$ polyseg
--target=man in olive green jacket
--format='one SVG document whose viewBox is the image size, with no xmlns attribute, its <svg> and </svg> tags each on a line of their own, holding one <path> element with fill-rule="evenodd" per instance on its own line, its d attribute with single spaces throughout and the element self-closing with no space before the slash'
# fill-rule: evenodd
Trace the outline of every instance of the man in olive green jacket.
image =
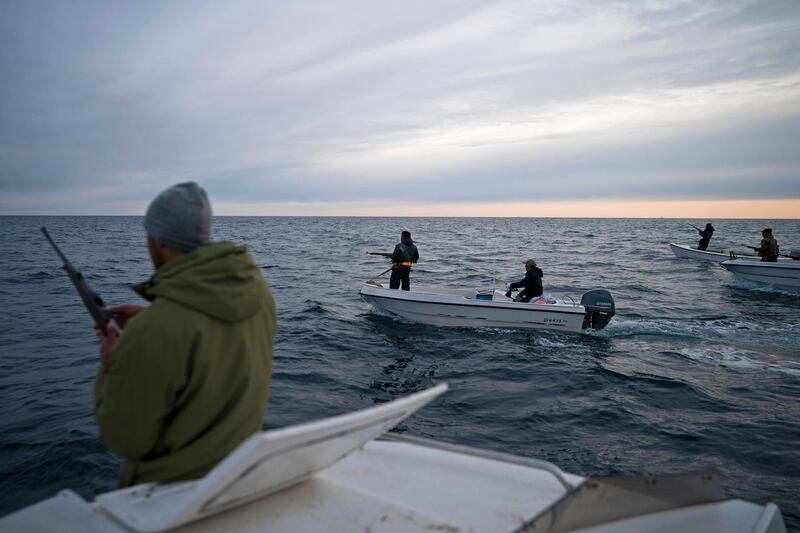
<svg viewBox="0 0 800 533">
<path fill-rule="evenodd" d="M 765 228 L 762 232 L 762 239 L 759 248 L 754 248 L 757 252 L 763 262 L 777 262 L 779 254 L 779 246 L 773 235 L 771 228 Z"/>
<path fill-rule="evenodd" d="M 145 221 L 151 258 L 157 270 L 152 278 L 133 289 L 152 303 L 148 308 L 128 304 L 111 309 L 124 329 L 122 335 L 101 335 L 101 363 L 95 383 L 95 411 L 102 442 L 123 460 L 120 470 L 120 487 L 151 481 L 168 482 L 200 478 L 251 434 L 261 429 L 266 408 L 276 323 L 274 301 L 258 267 L 244 248 L 227 242 L 207 243 L 210 230 L 210 210 L 204 191 L 192 182 L 168 188 L 152 202 Z"/>
</svg>

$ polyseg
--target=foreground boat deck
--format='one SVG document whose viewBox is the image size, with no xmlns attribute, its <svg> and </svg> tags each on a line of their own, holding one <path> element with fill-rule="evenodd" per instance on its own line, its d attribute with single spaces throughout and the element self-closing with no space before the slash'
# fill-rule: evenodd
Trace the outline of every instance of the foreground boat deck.
<svg viewBox="0 0 800 533">
<path fill-rule="evenodd" d="M 0 519 L 0 531 L 117 533 L 134 531 L 239 532 L 354 532 L 542 532 L 579 531 L 605 533 L 622 531 L 743 532 L 786 532 L 778 507 L 725 499 L 715 475 L 698 474 L 584 479 L 564 472 L 544 461 L 405 436 L 377 437 L 447 390 L 445 383 L 407 397 L 352 413 L 255 434 L 200 480 L 169 484 L 144 484 L 99 495 L 92 504 L 69 490 Z"/>
<path fill-rule="evenodd" d="M 325 531 L 347 532 L 361 531 L 514 531 L 566 493 L 566 487 L 552 472 L 535 467 L 539 462 L 519 458 L 513 463 L 492 457 L 454 452 L 414 442 L 375 440 L 308 480 L 267 497 L 173 530 L 199 532 Z M 131 532 L 103 511 L 102 504 L 90 504 L 69 490 L 8 517 L 0 525 L 7 531 L 51 531 L 56 523 L 63 531 Z M 578 485 L 584 478 L 559 472 L 565 482 Z"/>
<path fill-rule="evenodd" d="M 568 491 L 559 479 L 541 466 L 554 467 L 537 461 L 468 449 L 400 440 L 374 440 L 343 460 L 303 482 L 270 496 L 173 530 L 181 532 L 263 532 L 267 531 L 390 532 L 470 531 L 479 532 L 545 531 L 542 525 L 557 520 L 546 516 L 544 521 L 529 522 L 562 498 Z M 726 500 L 631 517 L 586 527 L 570 528 L 569 521 L 579 524 L 588 517 L 575 511 L 565 525 L 569 530 L 599 533 L 618 531 L 668 531 L 697 532 L 718 531 L 785 532 L 779 511 L 774 505 L 762 506 L 738 500 Z M 4 519 L 3 531 L 49 532 L 54 530 L 116 533 L 132 531 L 103 512 L 102 505 L 88 503 L 69 490 Z M 571 474 L 560 474 L 573 487 L 580 485 L 585 479 Z"/>
</svg>

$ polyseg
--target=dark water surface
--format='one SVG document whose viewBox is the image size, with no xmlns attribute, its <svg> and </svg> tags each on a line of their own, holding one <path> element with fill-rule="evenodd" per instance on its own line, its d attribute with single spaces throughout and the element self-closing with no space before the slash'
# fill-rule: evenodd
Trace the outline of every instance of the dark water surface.
<svg viewBox="0 0 800 533">
<path fill-rule="evenodd" d="M 716 470 L 722 474 L 726 493 L 757 502 L 776 501 L 792 529 L 800 526 L 800 298 L 791 292 L 765 289 L 737 281 L 718 265 L 675 259 L 668 242 L 696 243 L 697 235 L 684 221 L 654 219 L 259 218 L 215 218 L 214 237 L 247 244 L 273 290 L 279 312 L 279 327 L 266 428 L 277 427 L 365 407 L 445 381 L 452 390 L 399 428 L 407 433 L 549 460 L 571 473 L 597 475 Z M 108 304 L 140 301 L 127 287 L 151 275 L 140 217 L 0 217 L 0 455 L 0 515 L 70 487 L 87 497 L 114 488 L 116 461 L 99 443 L 92 411 L 92 385 L 97 365 L 97 347 L 89 319 L 54 254 L 37 230 L 43 223 Z M 576 297 L 594 286 L 610 289 L 619 312 L 606 331 L 582 335 L 490 329 L 444 329 L 402 322 L 376 313 L 357 296 L 360 283 L 386 268 L 383 258 L 365 255 L 366 250 L 391 251 L 401 229 L 409 229 L 418 241 L 422 261 L 412 274 L 413 283 L 479 287 L 498 286 L 522 276 L 522 260 L 534 256 L 544 270 L 545 291 Z M 760 228 L 771 225 L 784 250 L 800 246 L 800 221 L 718 220 L 712 245 L 758 244 Z"/>
</svg>

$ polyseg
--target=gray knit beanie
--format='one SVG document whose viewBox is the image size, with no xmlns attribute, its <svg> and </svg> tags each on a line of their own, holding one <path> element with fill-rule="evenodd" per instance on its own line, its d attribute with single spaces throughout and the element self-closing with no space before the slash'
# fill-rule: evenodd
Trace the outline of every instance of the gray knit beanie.
<svg viewBox="0 0 800 533">
<path fill-rule="evenodd" d="M 148 234 L 159 243 L 183 252 L 189 252 L 209 242 L 211 219 L 211 208 L 205 191 L 196 182 L 188 182 L 175 185 L 161 192 L 150 204 L 145 215 L 144 226 Z"/>
</svg>

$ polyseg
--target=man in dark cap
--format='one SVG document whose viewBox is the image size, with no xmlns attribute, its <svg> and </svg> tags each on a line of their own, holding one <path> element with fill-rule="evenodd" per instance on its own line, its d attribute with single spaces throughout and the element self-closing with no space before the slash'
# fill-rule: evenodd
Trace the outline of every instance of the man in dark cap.
<svg viewBox="0 0 800 533">
<path fill-rule="evenodd" d="M 402 231 L 401 236 L 401 242 L 397 244 L 392 254 L 391 259 L 393 265 L 390 280 L 390 289 L 396 289 L 400 288 L 402 283 L 402 290 L 406 291 L 410 290 L 410 272 L 412 264 L 418 263 L 419 257 L 419 253 L 412 239 L 410 231 Z"/>
<path fill-rule="evenodd" d="M 697 230 L 701 238 L 698 245 L 698 250 L 706 250 L 713 234 L 715 230 L 711 223 L 706 223 L 704 230 Z"/>
<path fill-rule="evenodd" d="M 768 262 L 777 262 L 779 254 L 779 247 L 778 243 L 774 237 L 771 228 L 765 228 L 762 232 L 762 239 L 759 248 L 754 248 L 758 253 L 761 258 L 761 261 Z"/>
<path fill-rule="evenodd" d="M 508 289 L 506 293 L 506 297 L 511 297 L 512 290 L 522 288 L 519 294 L 514 297 L 514 301 L 519 302 L 529 302 L 532 298 L 540 296 L 543 294 L 542 280 L 543 272 L 537 265 L 535 259 L 529 259 L 524 263 L 526 272 L 524 278 L 519 281 L 509 284 Z"/>
<path fill-rule="evenodd" d="M 101 340 L 101 362 L 95 384 L 95 413 L 103 443 L 122 460 L 118 477 L 122 487 L 145 482 L 171 482 L 202 477 L 241 442 L 262 427 L 270 382 L 273 341 L 276 330 L 275 309 L 271 293 L 255 263 L 244 247 L 223 241 L 210 243 L 211 210 L 205 191 L 192 181 L 170 187 L 157 196 L 149 206 L 144 220 L 149 254 L 156 271 L 150 280 L 132 288 L 152 304 L 147 307 L 129 304 L 110 309 L 124 332 L 119 337 L 110 327 L 108 335 L 98 334 Z"/>
</svg>

